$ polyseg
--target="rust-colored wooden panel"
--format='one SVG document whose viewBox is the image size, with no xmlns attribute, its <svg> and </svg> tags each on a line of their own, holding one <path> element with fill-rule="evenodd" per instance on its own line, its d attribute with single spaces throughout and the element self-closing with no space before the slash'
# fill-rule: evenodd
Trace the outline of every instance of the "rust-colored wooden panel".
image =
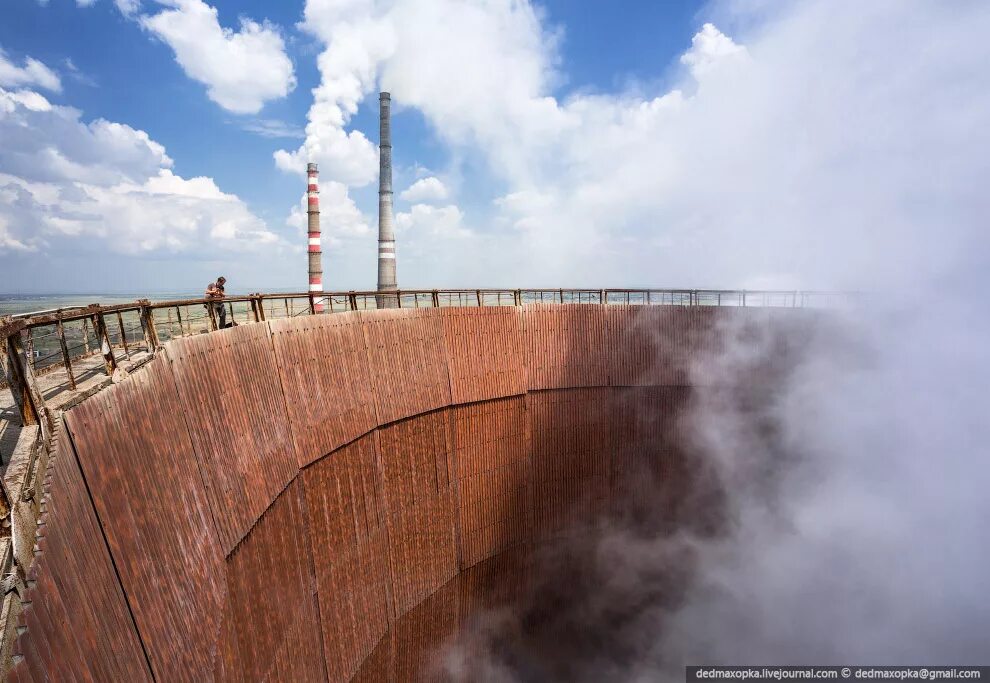
<svg viewBox="0 0 990 683">
<path fill-rule="evenodd" d="M 450 404 L 450 386 L 443 346 L 443 337 L 439 309 L 389 309 L 359 314 L 364 332 L 372 383 L 375 393 L 378 424 L 382 425 L 407 417 L 446 406 Z"/>
<path fill-rule="evenodd" d="M 362 324 L 357 313 L 342 313 L 332 315 L 310 316 L 272 321 L 270 325 L 299 464 L 305 466 L 376 427 L 375 400 Z"/>
<path fill-rule="evenodd" d="M 423 414 L 378 429 L 382 487 L 387 513 L 390 570 L 392 581 L 392 616 L 399 617 L 452 577 L 457 571 L 453 490 L 449 438 L 448 410 Z"/>
<path fill-rule="evenodd" d="M 532 470 L 529 455 L 528 424 L 524 397 L 514 397 L 454 407 L 451 411 L 452 439 L 456 477 L 460 568 L 464 569 L 513 546 L 528 542 L 531 537 L 532 513 L 531 488 Z"/>
<path fill-rule="evenodd" d="M 184 418 L 184 411 L 168 361 L 160 355 L 128 379 L 94 396 L 68 412 L 65 418 L 126 593 L 157 680 L 198 681 L 209 675 L 225 592 L 223 558 L 212 513 Z"/>
<path fill-rule="evenodd" d="M 608 386 L 608 351 L 606 347 L 608 320 L 607 307 L 575 304 L 531 304 L 523 307 L 522 311 L 528 385 L 529 390 Z"/>
<path fill-rule="evenodd" d="M 244 325 L 214 334 L 174 340 L 166 346 L 186 417 L 193 448 L 198 458 L 224 552 L 229 553 L 296 473 L 297 462 L 273 349 L 267 325 Z"/>
<path fill-rule="evenodd" d="M 369 434 L 317 461 L 302 471 L 321 617 L 323 643 L 330 681 L 345 681 L 350 679 L 363 661 L 375 648 L 388 627 L 388 593 L 389 575 L 387 538 L 378 464 L 377 440 L 373 434 Z"/>
<path fill-rule="evenodd" d="M 228 608 L 231 628 L 223 635 L 237 637 L 234 641 L 220 640 L 217 656 L 224 662 L 223 671 L 228 680 L 257 681 L 261 680 L 314 682 L 327 680 L 321 644 L 319 616 L 314 595 L 315 589 L 301 480 L 297 479 L 279 495 L 247 536 L 227 559 Z"/>
<path fill-rule="evenodd" d="M 441 308 L 445 353 L 450 379 L 452 402 L 456 404 L 522 394 L 526 392 L 526 379 L 523 356 L 522 319 L 516 307 L 485 307 L 481 308 Z"/>
<path fill-rule="evenodd" d="M 609 423 L 611 388 L 605 387 L 533 392 L 527 394 L 527 406 L 531 427 L 530 452 L 533 471 L 533 518 L 535 538 L 541 539 L 563 531 L 573 523 L 590 521 L 604 506 L 608 491 L 608 477 L 611 446 Z"/>
<path fill-rule="evenodd" d="M 692 398 L 691 387 L 634 387 L 613 389 L 610 418 L 612 510 L 621 513 L 639 506 L 655 508 L 658 514 L 672 514 L 676 509 L 678 495 L 682 492 L 685 451 L 690 442 L 691 426 L 688 410 Z"/>
<path fill-rule="evenodd" d="M 28 578 L 36 582 L 25 597 L 23 622 L 29 628 L 17 638 L 16 650 L 25 656 L 11 678 L 18 680 L 106 680 L 151 681 L 151 674 L 123 593 L 116 576 L 108 548 L 104 540 L 70 441 L 64 431 L 59 434 L 46 474 L 44 508 L 37 535 L 40 552 L 35 557 Z"/>
<path fill-rule="evenodd" d="M 711 376 L 712 362 L 718 357 L 720 336 L 723 323 L 738 315 L 749 316 L 750 310 L 695 306 L 664 306 L 610 305 L 607 309 L 609 320 L 608 329 L 609 377 L 611 386 L 685 386 L 695 383 L 701 376 Z"/>
</svg>

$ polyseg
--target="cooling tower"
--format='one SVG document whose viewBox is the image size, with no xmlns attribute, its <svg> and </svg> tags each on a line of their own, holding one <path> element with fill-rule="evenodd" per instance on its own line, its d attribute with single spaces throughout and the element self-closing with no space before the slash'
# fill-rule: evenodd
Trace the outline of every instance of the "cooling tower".
<svg viewBox="0 0 990 683">
<path fill-rule="evenodd" d="M 415 676 L 417 654 L 451 631 L 474 604 L 470 594 L 449 588 L 459 575 L 502 590 L 513 585 L 510 564 L 627 501 L 646 472 L 662 485 L 646 500 L 670 517 L 693 517 L 711 505 L 688 507 L 691 475 L 676 437 L 676 419 L 697 384 L 719 380 L 691 369 L 709 367 L 725 343 L 724 322 L 773 328 L 803 315 L 802 311 L 706 307 L 536 304 L 524 306 L 376 310 L 258 322 L 200 336 L 175 339 L 132 376 L 66 412 L 45 479 L 45 503 L 11 679 L 130 681 L 273 680 L 296 681 L 401 680 Z M 413 641 L 397 639 L 411 628 Z"/>
</svg>

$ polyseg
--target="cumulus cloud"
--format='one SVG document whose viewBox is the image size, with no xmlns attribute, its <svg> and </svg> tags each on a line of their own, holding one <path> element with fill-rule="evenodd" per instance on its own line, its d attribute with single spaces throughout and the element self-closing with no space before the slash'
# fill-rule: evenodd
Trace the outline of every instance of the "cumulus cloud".
<svg viewBox="0 0 990 683">
<path fill-rule="evenodd" d="M 412 202 L 425 202 L 442 201 L 448 199 L 448 191 L 444 183 L 434 176 L 418 179 L 408 188 L 399 195 L 401 199 Z"/>
<path fill-rule="evenodd" d="M 473 233 L 462 225 L 463 214 L 456 205 L 436 206 L 425 204 L 414 204 L 409 212 L 400 212 L 395 215 L 396 228 L 402 233 L 406 233 L 414 239 L 423 237 L 440 240 L 454 238 L 470 237 Z"/>
<path fill-rule="evenodd" d="M 171 47 L 178 63 L 189 77 L 206 85 L 208 96 L 223 108 L 236 113 L 257 113 L 267 101 L 284 97 L 296 86 L 293 64 L 286 53 L 283 39 L 276 27 L 268 23 L 260 23 L 241 17 L 239 31 L 222 27 L 219 22 L 217 9 L 200 0 L 160 0 L 171 8 L 140 18 L 140 24 Z"/>
<path fill-rule="evenodd" d="M 60 92 L 62 87 L 59 76 L 51 69 L 40 61 L 29 56 L 24 58 L 22 65 L 18 66 L 0 46 L 0 86 L 8 87 L 36 86 L 51 91 Z"/>
<path fill-rule="evenodd" d="M 361 212 L 349 194 L 347 186 L 335 181 L 323 181 L 319 183 L 320 193 L 320 220 L 323 248 L 340 246 L 345 242 L 371 235 L 371 229 L 366 218 Z M 307 197 L 304 192 L 292 210 L 287 221 L 301 239 L 308 231 L 308 206 Z"/>
<path fill-rule="evenodd" d="M 702 28 L 693 38 L 691 49 L 680 57 L 680 62 L 689 67 L 691 72 L 696 78 L 700 78 L 726 60 L 730 58 L 736 58 L 746 53 L 745 47 L 736 44 L 711 23 L 705 23 Z"/>
<path fill-rule="evenodd" d="M 170 171 L 173 163 L 163 147 L 143 131 L 102 119 L 84 123 L 78 110 L 52 104 L 36 92 L 0 90 L 0 137 L 12 141 L 0 150 L 0 249 L 60 254 L 83 246 L 122 254 L 185 253 L 209 247 L 237 252 L 280 246 L 278 237 L 236 196 L 222 192 L 210 177 L 183 178 Z"/>
<path fill-rule="evenodd" d="M 318 160 L 335 179 L 357 185 L 373 182 L 377 168 L 374 147 L 361 132 L 344 130 L 363 98 L 378 86 L 391 91 L 397 107 L 414 106 L 426 114 L 445 138 L 462 142 L 478 140 L 492 143 L 519 135 L 531 141 L 555 124 L 552 102 L 542 96 L 555 77 L 557 32 L 545 30 L 535 9 L 527 2 L 457 2 L 453 0 L 397 0 L 390 2 L 308 0 L 302 27 L 328 46 L 318 59 L 322 79 L 309 114 L 306 144 L 294 153 L 276 153 L 276 164 L 287 170 L 299 170 L 307 160 Z M 515 169 L 521 173 L 527 168 L 522 163 Z"/>
</svg>

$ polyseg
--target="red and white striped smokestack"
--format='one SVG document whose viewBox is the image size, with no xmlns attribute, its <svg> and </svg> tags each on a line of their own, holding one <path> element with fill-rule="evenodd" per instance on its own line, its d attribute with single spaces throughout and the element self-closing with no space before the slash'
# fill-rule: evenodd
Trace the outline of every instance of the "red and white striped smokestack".
<svg viewBox="0 0 990 683">
<path fill-rule="evenodd" d="M 322 293 L 323 289 L 322 280 L 322 262 L 318 175 L 317 164 L 309 162 L 307 166 L 308 182 L 307 197 L 308 229 L 309 290 L 314 293 Z M 314 302 L 315 312 L 323 312 L 322 298 Z"/>
</svg>

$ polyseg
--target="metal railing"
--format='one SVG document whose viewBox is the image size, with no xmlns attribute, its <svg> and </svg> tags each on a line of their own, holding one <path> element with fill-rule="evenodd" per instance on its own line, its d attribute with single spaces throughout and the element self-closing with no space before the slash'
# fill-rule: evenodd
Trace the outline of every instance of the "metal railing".
<svg viewBox="0 0 990 683">
<path fill-rule="evenodd" d="M 145 299 L 123 304 L 54 309 L 0 318 L 0 341 L 4 341 L 3 361 L 6 385 L 14 397 L 23 424 L 49 423 L 36 377 L 52 370 L 65 369 L 67 386 L 75 391 L 78 383 L 74 367 L 81 359 L 102 355 L 102 371 L 111 376 L 124 358 L 153 354 L 160 345 L 170 339 L 215 331 L 219 326 L 217 312 L 205 298 L 152 301 Z M 608 304 L 695 306 L 831 307 L 850 301 L 851 294 L 831 292 L 676 289 L 609 289 L 571 288 L 493 289 L 441 289 L 423 290 L 267 293 L 226 296 L 223 301 L 228 320 L 239 324 L 308 315 L 390 308 L 419 308 L 465 306 L 518 306 L 531 303 Z"/>
</svg>

